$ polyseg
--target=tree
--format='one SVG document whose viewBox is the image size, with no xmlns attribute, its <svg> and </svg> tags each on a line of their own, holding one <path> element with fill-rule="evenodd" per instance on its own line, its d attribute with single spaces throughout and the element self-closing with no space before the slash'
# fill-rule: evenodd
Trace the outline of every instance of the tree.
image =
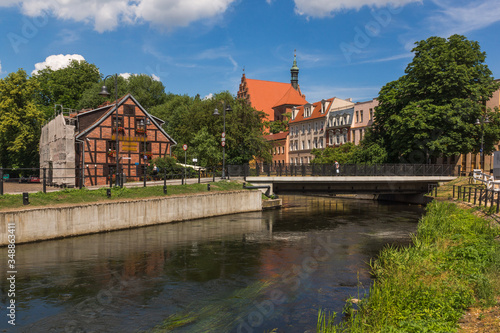
<svg viewBox="0 0 500 333">
<path fill-rule="evenodd" d="M 379 105 L 376 109 L 376 116 L 371 143 L 382 144 L 388 155 L 388 160 L 393 162 L 400 161 L 412 163 L 425 163 L 440 156 L 450 156 L 474 152 L 478 152 L 481 134 L 480 126 L 475 125 L 476 119 L 488 115 L 490 122 L 485 128 L 485 152 L 491 152 L 495 143 L 500 140 L 500 116 L 490 110 L 486 110 L 484 105 L 498 87 L 493 78 L 491 72 L 484 63 L 486 56 L 477 42 L 467 40 L 464 36 L 454 35 L 447 39 L 438 37 L 432 37 L 416 43 L 416 47 L 412 50 L 415 54 L 413 60 L 407 67 L 404 76 L 385 85 L 381 90 L 378 97 Z"/>
<path fill-rule="evenodd" d="M 213 135 L 210 134 L 207 127 L 203 127 L 195 136 L 192 142 L 194 149 L 194 154 L 197 158 L 200 166 L 208 167 L 220 164 L 222 160 L 222 153 L 219 148 L 220 144 Z"/>
<path fill-rule="evenodd" d="M 269 128 L 269 132 L 272 134 L 280 133 L 281 132 L 285 132 L 289 130 L 289 122 L 291 118 L 291 113 L 286 113 L 284 114 L 284 118 L 283 120 L 269 121 L 265 121 L 264 123 L 265 127 Z"/>
<path fill-rule="evenodd" d="M 161 82 L 154 80 L 151 76 L 144 74 L 140 74 L 136 75 L 132 75 L 127 78 L 120 76 L 117 77 L 118 97 L 119 98 L 129 93 L 147 110 L 148 110 L 152 107 L 165 103 L 167 96 L 165 92 L 165 88 Z M 99 95 L 103 85 L 103 82 L 100 80 L 92 85 L 84 91 L 77 105 L 79 109 L 88 108 L 95 108 L 107 101 L 115 102 L 115 81 L 113 77 L 108 77 L 104 83 L 105 84 L 111 96 L 105 97 Z"/>
<path fill-rule="evenodd" d="M 58 70 L 54 70 L 49 67 L 43 69 L 34 74 L 33 78 L 37 80 L 39 84 L 36 95 L 36 102 L 41 105 L 45 106 L 45 110 L 53 110 L 54 104 L 61 104 L 65 107 L 73 109 L 77 108 L 79 101 L 82 97 L 85 91 L 100 81 L 101 78 L 99 70 L 94 64 L 90 64 L 85 61 L 72 60 L 68 66 Z"/>
<path fill-rule="evenodd" d="M 35 167 L 39 165 L 39 161 L 38 148 L 42 124 L 44 120 L 43 110 L 34 103 L 34 96 L 39 87 L 37 80 L 28 79 L 27 73 L 20 68 L 17 72 L 8 74 L 4 79 L 0 80 L 0 163 L 3 168 Z"/>
<path fill-rule="evenodd" d="M 188 144 L 187 156 L 189 160 L 196 157 L 203 163 L 212 163 L 216 161 L 221 161 L 222 150 L 221 141 L 221 134 L 223 130 L 222 101 L 231 106 L 232 111 L 226 113 L 226 164 L 238 164 L 247 163 L 255 157 L 261 157 L 269 161 L 270 157 L 269 151 L 270 146 L 263 136 L 263 127 L 262 120 L 265 114 L 250 107 L 245 101 L 234 98 L 228 91 L 216 95 L 211 99 L 203 100 L 186 96 L 168 95 L 164 104 L 150 108 L 151 113 L 167 122 L 165 130 L 178 142 L 172 153 L 183 161 L 184 157 L 183 144 Z M 213 113 L 215 108 L 221 109 L 219 117 L 215 117 Z"/>
</svg>

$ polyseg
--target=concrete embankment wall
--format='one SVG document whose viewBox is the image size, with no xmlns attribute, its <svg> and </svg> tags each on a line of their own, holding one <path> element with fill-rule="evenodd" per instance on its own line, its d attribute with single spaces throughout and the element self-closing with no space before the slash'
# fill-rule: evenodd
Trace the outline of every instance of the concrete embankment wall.
<svg viewBox="0 0 500 333">
<path fill-rule="evenodd" d="M 72 236 L 115 230 L 139 227 L 157 224 L 231 214 L 262 210 L 261 191 L 236 191 L 234 192 L 217 192 L 194 195 L 146 199 L 129 201 L 97 203 L 66 207 L 48 208 L 37 208 L 7 212 L 0 212 L 0 246 L 8 245 L 8 223 L 15 223 L 16 244 Z"/>
</svg>

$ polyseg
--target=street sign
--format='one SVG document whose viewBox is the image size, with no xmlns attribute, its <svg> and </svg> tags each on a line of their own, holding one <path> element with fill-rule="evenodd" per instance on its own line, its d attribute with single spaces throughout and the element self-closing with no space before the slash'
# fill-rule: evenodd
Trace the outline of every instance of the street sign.
<svg viewBox="0 0 500 333">
<path fill-rule="evenodd" d="M 183 150 L 186 151 L 188 148 L 187 144 L 184 144 L 183 146 Z"/>
<path fill-rule="evenodd" d="M 224 148 L 225 145 L 225 141 L 222 141 L 221 143 Z"/>
<path fill-rule="evenodd" d="M 225 137 L 222 137 L 221 140 L 223 142 L 225 142 Z"/>
<path fill-rule="evenodd" d="M 222 132 L 222 138 L 225 138 L 225 132 Z"/>
</svg>

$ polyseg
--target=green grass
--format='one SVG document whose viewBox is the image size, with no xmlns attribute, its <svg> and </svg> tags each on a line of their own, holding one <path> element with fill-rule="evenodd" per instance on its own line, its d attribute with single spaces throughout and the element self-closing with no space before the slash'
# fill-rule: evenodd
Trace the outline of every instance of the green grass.
<svg viewBox="0 0 500 333">
<path fill-rule="evenodd" d="M 463 315 L 467 308 L 473 305 L 485 307 L 495 305 L 495 295 L 499 295 L 500 255 L 500 244 L 495 238 L 500 235 L 499 227 L 490 227 L 489 222 L 474 215 L 472 210 L 461 209 L 454 203 L 436 201 L 429 204 L 426 214 L 419 223 L 417 235 L 413 237 L 412 246 L 404 248 L 387 247 L 382 251 L 377 259 L 371 263 L 372 273 L 377 277 L 368 296 L 363 299 L 355 312 L 340 324 L 334 324 L 334 316 L 319 311 L 317 332 L 455 332 L 458 327 L 458 321 Z"/>
<path fill-rule="evenodd" d="M 0 209 L 25 208 L 65 204 L 77 204 L 129 199 L 142 199 L 150 197 L 163 197 L 163 186 L 149 186 L 151 187 L 123 188 L 116 187 L 111 189 L 111 198 L 107 198 L 107 188 L 102 188 L 97 190 L 77 189 L 67 189 L 59 191 L 45 193 L 41 192 L 29 194 L 30 206 L 23 206 L 22 194 L 14 195 L 6 194 L 0 197 Z M 174 195 L 191 194 L 207 192 L 207 184 L 191 184 L 187 185 L 167 185 L 167 195 Z M 229 181 L 219 181 L 221 182 L 210 183 L 211 187 L 211 191 L 223 191 L 242 190 L 242 184 L 237 182 Z"/>
</svg>

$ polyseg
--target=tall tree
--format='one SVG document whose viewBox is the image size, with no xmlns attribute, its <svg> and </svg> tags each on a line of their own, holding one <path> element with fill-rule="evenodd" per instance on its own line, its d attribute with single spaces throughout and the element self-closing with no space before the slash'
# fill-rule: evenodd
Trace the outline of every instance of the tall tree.
<svg viewBox="0 0 500 333">
<path fill-rule="evenodd" d="M 464 36 L 454 35 L 447 39 L 438 37 L 432 37 L 416 43 L 416 47 L 412 50 L 415 54 L 413 60 L 407 67 L 404 76 L 385 85 L 379 93 L 377 113 L 373 128 L 372 143 L 382 143 L 388 154 L 389 161 L 402 161 L 414 163 L 423 163 L 440 156 L 449 156 L 479 151 L 482 126 L 475 125 L 476 119 L 487 116 L 490 122 L 485 128 L 485 152 L 491 152 L 495 143 L 500 140 L 500 114 L 485 109 L 485 103 L 498 87 L 485 63 L 486 54 L 480 50 L 478 42 L 467 40 Z"/>
<path fill-rule="evenodd" d="M 144 74 L 138 74 L 125 78 L 121 76 L 118 76 L 117 82 L 119 98 L 129 93 L 134 96 L 137 100 L 145 109 L 149 110 L 151 107 L 163 104 L 167 98 L 164 85 L 159 81 L 154 80 L 151 76 Z M 88 108 L 95 108 L 104 103 L 106 100 L 114 102 L 115 96 L 115 82 L 113 77 L 109 77 L 104 83 L 111 95 L 107 97 L 100 96 L 98 95 L 102 88 L 104 82 L 100 81 L 96 82 L 83 92 L 82 96 L 78 102 L 77 106 L 79 109 Z"/>
<path fill-rule="evenodd" d="M 0 80 L 0 165 L 5 168 L 12 167 L 16 168 L 23 167 L 35 167 L 39 165 L 38 146 L 41 127 L 44 120 L 43 110 L 34 103 L 34 98 L 35 92 L 39 88 L 37 80 L 28 79 L 27 73 L 20 68 L 17 72 L 8 74 L 4 79 Z"/>
<path fill-rule="evenodd" d="M 233 109 L 226 113 L 226 164 L 239 164 L 246 163 L 256 157 L 270 158 L 269 151 L 270 147 L 262 135 L 263 126 L 262 121 L 264 113 L 256 111 L 245 102 L 234 98 L 228 91 L 216 95 L 211 99 L 202 100 L 186 96 L 168 95 L 165 104 L 151 108 L 151 113 L 166 121 L 166 131 L 178 142 L 178 146 L 174 148 L 174 155 L 184 160 L 183 144 L 188 144 L 187 156 L 189 160 L 196 157 L 200 161 L 202 166 L 208 166 L 216 160 L 220 164 L 222 154 L 221 135 L 223 128 L 223 101 Z M 219 109 L 220 117 L 213 116 L 215 107 Z M 211 146 L 210 150 L 207 145 Z"/>
<path fill-rule="evenodd" d="M 95 84 L 99 82 L 101 78 L 99 70 L 96 66 L 85 61 L 72 60 L 68 66 L 62 69 L 54 70 L 49 67 L 43 69 L 34 74 L 33 78 L 37 80 L 39 84 L 37 91 L 36 98 L 37 103 L 46 107 L 45 109 L 52 110 L 55 104 L 61 104 L 65 107 L 73 109 L 77 108 L 79 100 L 81 99 L 84 92 Z"/>
</svg>

